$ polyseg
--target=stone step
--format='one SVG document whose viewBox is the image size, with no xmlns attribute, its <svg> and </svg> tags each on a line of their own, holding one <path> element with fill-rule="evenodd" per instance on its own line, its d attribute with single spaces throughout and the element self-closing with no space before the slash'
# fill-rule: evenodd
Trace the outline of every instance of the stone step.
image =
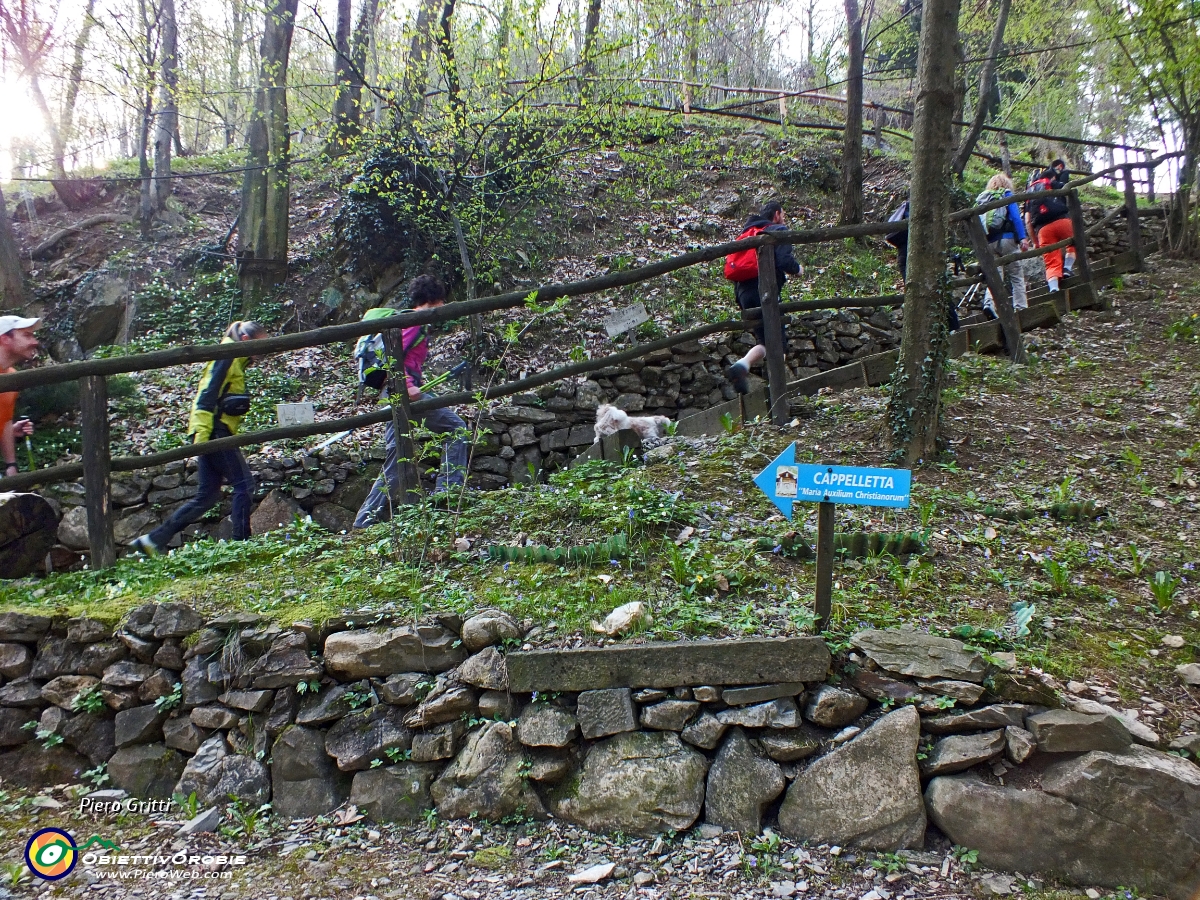
<svg viewBox="0 0 1200 900">
<path fill-rule="evenodd" d="M 832 658 L 824 641 L 816 637 L 797 637 L 739 640 L 663 642 L 570 650 L 535 650 L 509 653 L 506 658 L 511 692 L 550 691 L 583 691 L 607 688 L 674 687 L 708 685 L 744 685 L 823 681 Z"/>
</svg>

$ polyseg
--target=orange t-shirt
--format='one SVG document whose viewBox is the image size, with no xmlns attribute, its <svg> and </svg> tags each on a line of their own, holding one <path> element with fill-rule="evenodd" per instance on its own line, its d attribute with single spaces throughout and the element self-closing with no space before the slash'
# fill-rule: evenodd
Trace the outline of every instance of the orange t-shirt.
<svg viewBox="0 0 1200 900">
<path fill-rule="evenodd" d="M 5 393 L 0 393 L 0 428 L 2 428 L 12 420 L 18 395 L 18 392 L 7 392 Z M 9 374 L 15 372 L 15 369 L 11 368 L 0 373 L 1 374 Z"/>
</svg>

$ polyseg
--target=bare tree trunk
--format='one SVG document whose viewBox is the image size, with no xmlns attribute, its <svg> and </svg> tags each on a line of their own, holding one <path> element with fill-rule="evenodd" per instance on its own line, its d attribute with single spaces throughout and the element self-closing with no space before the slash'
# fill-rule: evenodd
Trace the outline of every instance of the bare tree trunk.
<svg viewBox="0 0 1200 900">
<path fill-rule="evenodd" d="M 353 121 L 352 105 L 350 101 L 351 85 L 353 79 L 350 43 L 352 8 L 351 0 L 338 0 L 335 39 L 335 95 L 333 109 L 334 126 L 324 152 L 330 156 L 339 156 L 348 149 L 348 142 L 356 135 L 357 129 Z"/>
<path fill-rule="evenodd" d="M 684 96 L 685 114 L 690 111 L 697 98 L 693 94 L 693 84 L 698 82 L 699 76 L 698 63 L 699 51 L 699 32 L 702 26 L 700 8 L 698 0 L 691 0 L 688 19 L 687 32 L 686 84 L 684 88 Z M 700 105 L 704 105 L 706 98 L 703 92 L 698 97 Z"/>
<path fill-rule="evenodd" d="M 936 457 L 943 370 L 949 347 L 948 321 L 950 297 L 945 257 L 949 200 L 948 166 L 952 144 L 952 115 L 955 99 L 955 66 L 962 56 L 958 40 L 959 0 L 925 0 L 920 38 L 913 136 L 913 157 L 910 192 L 910 210 L 903 332 L 900 355 L 893 378 L 887 414 L 891 446 L 907 465 Z"/>
<path fill-rule="evenodd" d="M 962 133 L 962 125 L 965 103 L 965 98 L 967 87 L 965 76 L 959 71 L 954 81 L 954 103 L 952 113 L 952 135 L 953 147 L 960 146 Z"/>
<path fill-rule="evenodd" d="M 287 83 L 289 57 L 299 0 L 275 0 L 267 11 L 260 53 L 260 71 L 254 109 L 247 135 L 248 152 L 239 223 L 239 276 L 244 308 L 248 308 L 270 287 L 283 282 L 287 273 L 290 139 L 288 124 Z"/>
<path fill-rule="evenodd" d="M 70 140 L 74 126 L 74 112 L 81 84 L 84 61 L 84 55 L 90 37 L 90 33 L 96 22 L 93 15 L 95 0 L 87 0 L 80 29 L 73 46 L 72 63 L 67 76 L 67 83 L 60 118 L 60 132 L 64 141 Z"/>
<path fill-rule="evenodd" d="M 8 214 L 2 189 L 0 189 L 0 310 L 13 310 L 23 308 L 28 300 L 23 276 L 18 247 Z"/>
<path fill-rule="evenodd" d="M 423 111 L 425 92 L 427 88 L 430 57 L 433 40 L 433 22 L 440 0 L 420 0 L 400 94 L 400 107 L 404 112 L 393 124 L 398 128 L 404 129 Z"/>
<path fill-rule="evenodd" d="M 51 145 L 51 175 L 56 180 L 65 180 L 65 146 L 63 134 L 42 90 L 40 78 L 45 63 L 54 46 L 51 29 L 39 16 L 37 4 L 26 2 L 12 3 L 0 2 L 0 29 L 14 51 L 19 70 L 28 80 L 31 95 L 43 119 Z M 70 207 L 74 198 L 67 192 L 59 189 L 63 200 Z"/>
<path fill-rule="evenodd" d="M 142 122 L 139 130 L 138 145 L 138 154 L 140 185 L 139 194 L 139 213 L 138 217 L 140 233 L 143 240 L 148 240 L 155 210 L 153 199 L 152 182 L 152 170 L 150 160 L 149 145 L 152 116 L 152 90 L 148 88 L 143 97 Z"/>
<path fill-rule="evenodd" d="M 152 185 L 152 172 L 150 156 L 150 144 L 153 121 L 153 99 L 156 79 L 155 32 L 158 25 L 158 10 L 151 7 L 147 0 L 138 0 L 138 11 L 141 29 L 139 37 L 145 43 L 138 51 L 142 82 L 139 86 L 141 107 L 141 117 L 137 147 L 140 180 L 138 221 L 142 240 L 148 240 L 155 210 Z"/>
<path fill-rule="evenodd" d="M 379 84 L 381 80 L 378 47 L 378 29 L 372 27 L 370 35 L 368 51 L 371 59 L 371 75 L 372 83 Z M 380 92 L 374 91 L 373 97 L 372 123 L 377 130 L 383 118 L 383 100 Z"/>
<path fill-rule="evenodd" d="M 849 52 L 846 95 L 846 121 L 843 135 L 842 170 L 842 202 L 839 224 L 859 224 L 863 217 L 863 201 L 862 192 L 863 176 L 862 143 L 863 64 L 862 23 L 857 0 L 845 0 Z"/>
<path fill-rule="evenodd" d="M 35 103 L 43 117 L 51 144 L 51 167 L 52 177 L 56 179 L 65 179 L 65 144 L 57 123 L 41 88 L 40 81 L 36 72 L 31 72 L 29 76 L 30 90 Z"/>
<path fill-rule="evenodd" d="M 807 53 L 805 58 L 809 68 L 809 79 L 814 77 L 815 71 L 813 59 L 815 54 L 815 38 L 814 21 L 816 0 L 809 0 L 805 9 L 807 25 L 806 24 L 807 47 Z"/>
<path fill-rule="evenodd" d="M 1001 152 L 1001 161 L 1003 173 L 1012 179 L 1012 173 L 1011 158 L 1006 134 L 1002 132 L 999 137 L 999 144 Z"/>
<path fill-rule="evenodd" d="M 512 0 L 503 0 L 499 16 L 495 40 L 495 52 L 496 58 L 503 67 L 510 39 L 512 20 Z M 576 26 L 573 30 L 578 34 Z"/>
<path fill-rule="evenodd" d="M 582 100 L 589 97 L 593 86 L 592 83 L 596 74 L 596 68 L 594 56 L 600 21 L 602 0 L 589 0 L 585 26 L 580 95 Z"/>
<path fill-rule="evenodd" d="M 1170 250 L 1174 255 L 1187 256 L 1200 252 L 1200 235 L 1196 234 L 1200 226 L 1196 221 L 1195 198 L 1197 168 L 1200 163 L 1200 113 L 1182 117 L 1183 144 L 1184 156 L 1180 163 L 1176 189 L 1168 212 L 1167 227 L 1167 239 Z"/>
<path fill-rule="evenodd" d="M 379 5 L 379 0 L 364 0 L 350 42 L 350 59 L 348 89 L 345 99 L 346 113 L 345 118 L 349 128 L 348 136 L 357 136 L 361 131 L 361 107 L 368 50 L 373 44 Z"/>
<path fill-rule="evenodd" d="M 161 81 L 159 87 L 159 110 L 157 116 L 154 149 L 154 177 L 151 200 L 157 212 L 165 209 L 167 200 L 172 192 L 171 171 L 172 144 L 176 137 L 178 119 L 176 94 L 178 81 L 178 34 L 174 0 L 160 0 Z"/>
<path fill-rule="evenodd" d="M 456 0 L 445 0 L 441 13 L 438 42 L 443 62 L 451 111 L 456 131 L 465 123 L 465 101 L 462 94 L 454 51 L 452 25 Z"/>
<path fill-rule="evenodd" d="M 232 147 L 236 136 L 236 125 L 239 114 L 238 93 L 241 78 L 240 62 L 245 33 L 246 10 L 242 0 L 231 0 L 232 26 L 229 63 L 229 78 L 228 93 L 225 104 L 225 120 L 224 135 L 226 148 Z"/>
<path fill-rule="evenodd" d="M 987 118 L 988 100 L 991 94 L 991 87 L 996 67 L 996 61 L 1002 47 L 1003 37 L 1012 0 L 999 0 L 1000 4 L 987 56 L 984 62 L 980 76 L 976 109 L 971 126 L 957 153 L 952 165 L 953 173 L 961 179 Z"/>
</svg>

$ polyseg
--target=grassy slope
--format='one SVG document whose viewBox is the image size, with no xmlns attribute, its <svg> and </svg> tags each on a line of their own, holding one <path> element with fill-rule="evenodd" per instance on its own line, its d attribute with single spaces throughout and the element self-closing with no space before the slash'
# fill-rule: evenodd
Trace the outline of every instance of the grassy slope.
<svg viewBox="0 0 1200 900">
<path fill-rule="evenodd" d="M 1171 674 L 1172 666 L 1197 658 L 1200 593 L 1195 584 L 1200 405 L 1200 345 L 1184 324 L 1168 339 L 1171 323 L 1186 323 L 1200 291 L 1197 269 L 1156 260 L 1151 274 L 1126 280 L 1142 290 L 1113 291 L 1117 316 L 1073 315 L 1058 329 L 1034 334 L 1031 364 L 1016 370 L 999 357 L 968 356 L 952 364 L 946 395 L 947 455 L 914 475 L 914 508 L 905 512 L 841 509 L 838 528 L 895 531 L 930 527 L 930 554 L 906 562 L 885 557 L 849 562 L 838 568 L 833 635 L 844 636 L 861 626 L 905 623 L 946 631 L 966 623 L 1000 632 L 987 646 L 1016 648 L 1020 660 L 1062 677 L 1092 680 L 1117 692 L 1133 708 L 1160 701 L 1167 711 L 1142 710 L 1165 735 L 1199 710 Z M 590 466 L 553 478 L 553 484 L 470 496 L 459 513 L 418 508 L 398 521 L 346 539 L 301 526 L 239 545 L 202 543 L 153 561 L 125 559 L 104 573 L 74 573 L 0 585 L 0 608 L 114 617 L 147 600 L 186 600 L 211 613 L 239 607 L 262 611 L 286 623 L 359 610 L 416 618 L 434 611 L 503 606 L 543 628 L 535 643 L 567 645 L 594 638 L 587 625 L 622 602 L 645 599 L 655 612 L 650 636 L 778 634 L 810 628 L 813 565 L 753 551 L 755 539 L 813 523 L 784 523 L 749 480 L 793 437 L 803 458 L 882 465 L 880 424 L 887 393 L 878 388 L 817 397 L 793 429 L 756 425 L 724 438 L 670 442 L 649 466 Z M 489 563 L 480 553 L 486 544 L 527 538 L 556 547 L 584 543 L 619 532 L 632 538 L 629 558 L 590 566 Z M 1046 504 L 1058 495 L 1104 502 L 1109 514 L 1095 522 L 1072 524 L 1041 518 L 1015 523 L 984 516 L 984 506 L 1018 502 Z M 1157 612 L 1147 580 L 1158 570 L 1183 579 L 1168 612 Z M 1037 603 L 1030 637 L 1011 641 L 1012 603 Z M 1164 634 L 1184 635 L 1185 647 L 1174 651 L 1160 644 Z M 696 531 L 681 547 L 672 540 L 685 525 Z M 471 539 L 472 550 L 455 552 L 456 537 Z"/>
</svg>

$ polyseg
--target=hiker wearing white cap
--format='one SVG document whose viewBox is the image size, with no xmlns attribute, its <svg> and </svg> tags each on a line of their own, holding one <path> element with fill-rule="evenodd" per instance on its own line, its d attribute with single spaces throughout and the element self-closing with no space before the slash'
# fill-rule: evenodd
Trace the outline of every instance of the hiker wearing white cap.
<svg viewBox="0 0 1200 900">
<path fill-rule="evenodd" d="M 17 364 L 30 361 L 36 358 L 39 347 L 34 331 L 41 322 L 41 318 L 25 318 L 13 315 L 0 316 L 0 375 L 13 372 Z M 27 418 L 15 423 L 12 421 L 18 394 L 14 392 L 0 393 L 0 456 L 3 460 L 0 475 L 9 476 L 17 474 L 16 451 L 16 438 L 30 435 L 34 429 L 32 424 Z"/>
</svg>

